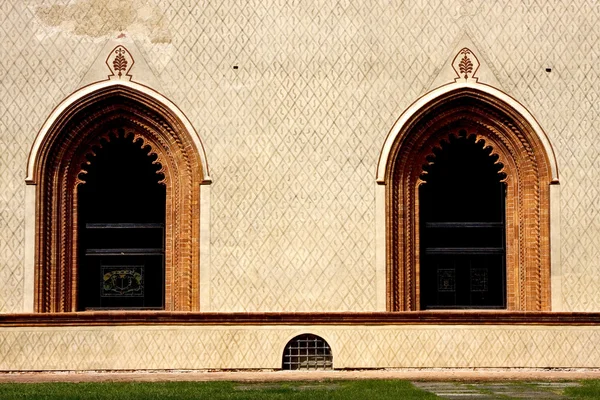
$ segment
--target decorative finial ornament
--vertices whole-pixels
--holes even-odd
[[[109,79],[116,79],[131,80],[132,77],[129,73],[134,63],[134,60],[129,51],[124,47],[124,46],[120,45],[112,50],[109,55],[106,61],[106,64],[111,71],[111,75],[109,75]]]
[[[466,48],[461,49],[455,57],[452,62],[452,66],[457,75],[456,82],[463,80],[468,81],[477,82],[479,78],[475,76],[475,75],[480,66],[480,62],[471,50],[465,47]]]

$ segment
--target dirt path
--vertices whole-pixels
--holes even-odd
[[[15,382],[31,383],[36,382],[94,382],[117,381],[144,381],[148,382],[161,381],[229,381],[250,382],[281,381],[345,379],[397,379],[415,381],[468,381],[472,382],[481,381],[550,381],[592,379],[600,379],[600,369],[566,369],[560,370],[528,369],[386,369],[384,370],[320,371],[303,372],[289,371],[160,371],[62,372],[8,372],[0,373],[0,383]]]

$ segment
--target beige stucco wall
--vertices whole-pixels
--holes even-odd
[[[209,258],[201,269],[203,310],[222,311],[365,311],[382,309],[381,269],[377,269],[377,216],[375,169],[386,135],[398,117],[412,102],[436,86],[458,43],[472,42],[496,87],[519,101],[535,116],[553,144],[558,160],[561,186],[557,213],[561,226],[559,259],[560,276],[553,270],[554,297],[569,311],[600,311],[600,198],[597,130],[600,126],[599,75],[593,68],[600,53],[600,5],[592,1],[550,1],[541,6],[519,1],[319,1],[188,2],[143,0],[117,2],[108,0],[49,1],[11,0],[0,2],[0,312],[20,312],[32,289],[30,262],[32,244],[25,244],[27,207],[24,181],[27,156],[38,130],[59,102],[87,82],[104,56],[106,44],[122,33],[139,49],[138,75],[182,109],[203,140],[213,182],[202,201],[211,207],[202,228],[208,239]],[[15,339],[29,331],[2,332]]]
[[[567,367],[596,368],[600,363],[600,327],[554,327],[488,326],[484,327],[452,326],[427,327],[419,326],[359,326],[331,327],[291,326],[239,326],[217,327],[187,326],[148,326],[144,327],[10,328],[0,330],[0,370],[9,370],[196,369],[281,368],[284,345],[295,335],[308,332],[317,333],[327,340],[332,349],[334,368],[370,368],[374,367],[421,368],[471,368]]]

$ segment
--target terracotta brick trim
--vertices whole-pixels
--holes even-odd
[[[397,312],[331,313],[215,313],[148,311],[139,312],[108,311],[104,312],[83,312],[20,314],[0,314],[0,328],[19,327],[104,326],[176,325],[180,326],[199,325],[217,325],[221,326],[236,325],[384,325],[524,325],[549,326],[598,326],[600,322],[600,313],[572,313],[496,311],[436,312],[431,311]]]
[[[392,311],[417,311],[420,306],[419,278],[420,272],[419,258],[418,187],[423,183],[421,176],[433,150],[451,135],[458,135],[459,130],[464,130],[489,146],[504,166],[502,172],[506,174],[506,289],[508,310],[546,311],[550,310],[549,186],[552,182],[551,164],[541,140],[527,120],[508,104],[487,93],[469,88],[461,88],[434,99],[413,116],[403,127],[392,147],[386,169],[386,220],[387,310]]]
[[[77,186],[82,183],[80,174],[89,154],[118,130],[122,130],[154,154],[162,167],[160,171],[165,177],[162,182],[166,187],[165,278],[165,310],[199,310],[199,217],[200,197],[199,186],[205,177],[200,156],[182,121],[165,107],[144,93],[124,85],[116,85],[97,90],[69,107],[51,127],[40,146],[34,172],[37,178],[36,209],[35,288],[34,310],[38,312],[65,312],[77,310],[78,257],[77,246]]]

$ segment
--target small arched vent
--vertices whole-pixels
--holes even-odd
[[[291,339],[285,347],[283,357],[282,368],[285,370],[329,370],[333,369],[333,358],[330,346],[324,339],[316,335],[310,334],[302,334]]]

